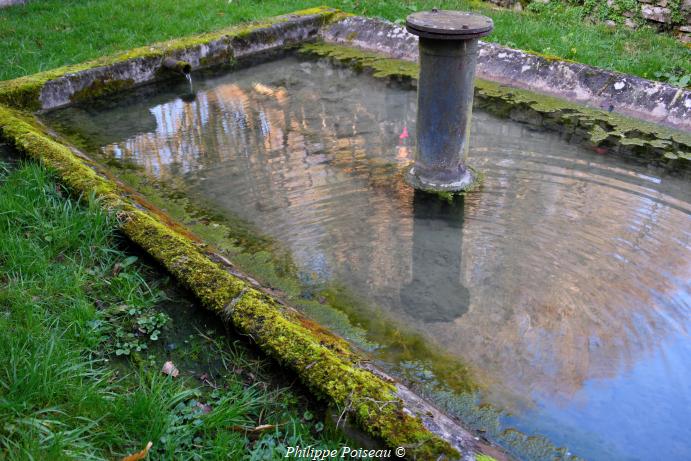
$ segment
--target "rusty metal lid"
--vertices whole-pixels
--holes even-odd
[[[414,13],[408,16],[406,20],[406,28],[412,34],[427,38],[431,38],[451,40],[464,40],[484,36],[490,33],[493,28],[493,23],[490,18],[482,15],[458,11],[448,10],[434,10]]]

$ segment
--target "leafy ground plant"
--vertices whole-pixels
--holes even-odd
[[[656,72],[655,77],[659,80],[664,81],[673,86],[681,88],[691,88],[691,73],[685,73],[678,68],[668,72]]]
[[[73,201],[44,169],[34,164],[24,164],[12,171],[0,171],[0,386],[0,459],[77,459],[82,460],[119,459],[152,443],[148,459],[279,459],[291,444],[337,447],[345,441],[333,430],[325,429],[321,410],[312,408],[305,399],[266,372],[267,365],[217,329],[179,314],[193,308],[191,299],[174,286],[153,283],[162,274],[123,251],[113,217],[103,212],[94,200]],[[160,372],[164,360],[175,360],[181,371],[177,379]]]

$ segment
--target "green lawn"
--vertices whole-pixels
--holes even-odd
[[[120,249],[121,242],[115,231],[115,218],[103,212],[97,203],[76,203],[43,168],[28,163],[9,173],[0,167],[0,401],[0,460],[86,460],[115,459],[142,449],[149,440],[154,444],[148,459],[259,460],[280,459],[288,445],[338,447],[342,439],[323,424],[301,396],[273,382],[263,362],[216,330],[190,331],[180,336],[191,321],[176,319],[172,308],[162,308],[191,300],[170,298],[148,280],[161,279],[161,274]],[[177,379],[160,373],[163,362],[171,359],[181,368]]]
[[[70,0],[35,0],[26,5],[0,10],[0,81],[72,63],[82,62],[99,56],[161,40],[217,29],[236,23],[324,4],[321,0]],[[691,73],[691,49],[672,38],[645,28],[634,32],[622,27],[613,31],[602,25],[591,24],[583,18],[581,7],[568,6],[559,1],[524,13],[489,8],[484,4],[468,0],[415,0],[403,1],[381,0],[332,0],[327,4],[354,13],[400,21],[413,11],[435,7],[480,11],[494,18],[495,31],[488,39],[505,45],[651,78],[660,72],[679,76]]]

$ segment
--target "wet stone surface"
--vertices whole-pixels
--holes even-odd
[[[483,188],[451,204],[415,192],[403,181],[403,169],[410,163],[415,135],[415,91],[357,75],[351,70],[291,57],[219,77],[195,80],[195,95],[183,98],[188,82],[143,97],[137,94],[95,105],[67,109],[46,116],[53,126],[91,146],[101,158],[140,169],[134,170],[165,182],[184,181],[189,199],[202,198],[220,214],[239,216],[288,248],[304,281],[313,285],[338,284],[360,300],[367,317],[381,319],[394,330],[415,331],[430,347],[466,362],[486,401],[509,410],[513,416],[501,418],[501,427],[540,435],[586,459],[685,459],[691,457],[688,411],[691,406],[690,326],[691,294],[691,188],[688,180],[565,143],[560,137],[475,111],[468,164],[485,173]],[[434,379],[426,368],[432,358],[421,356],[399,366],[411,370],[407,377],[424,385]]]
[[[406,21],[406,25],[409,31],[415,35],[426,36],[430,38],[447,39],[456,40],[461,39],[476,38],[487,34],[493,29],[493,23],[491,19],[481,15],[449,10],[434,10],[415,13],[411,14]]]

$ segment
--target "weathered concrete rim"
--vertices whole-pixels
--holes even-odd
[[[557,97],[564,100],[668,126],[680,130],[691,131],[691,91],[634,76],[548,56],[541,56],[491,43],[480,41],[477,76],[486,80]],[[352,16],[322,28],[319,34],[325,41],[382,53],[396,59],[417,62],[418,54],[418,38],[407,32],[404,27],[379,19]]]

